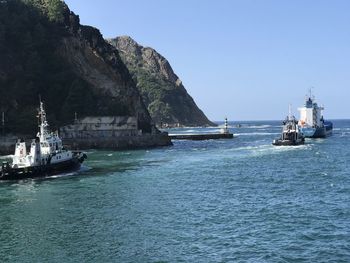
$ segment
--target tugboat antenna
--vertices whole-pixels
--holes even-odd
[[[292,118],[292,106],[293,105],[289,104],[289,114],[288,119],[291,120]]]
[[[3,110],[2,115],[2,136],[6,135],[4,133],[5,128],[4,130],[5,126],[5,113]]]
[[[309,98],[313,100],[314,100],[313,92],[311,91],[315,88],[314,87],[310,87],[309,92]]]

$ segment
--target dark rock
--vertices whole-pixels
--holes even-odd
[[[80,25],[78,16],[69,10],[68,6],[59,0],[46,1],[42,0],[13,0],[3,3],[0,12],[0,111],[5,111],[6,119],[6,132],[32,134],[37,130],[35,114],[38,103],[39,93],[47,105],[48,119],[53,128],[69,123],[74,119],[75,111],[79,117],[90,116],[106,116],[110,115],[131,116],[137,116],[140,128],[143,133],[149,133],[154,125],[137,88],[127,68],[121,59],[118,50],[105,41],[98,29],[92,27]]]

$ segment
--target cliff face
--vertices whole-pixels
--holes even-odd
[[[36,131],[36,122],[35,115],[40,95],[47,107],[49,123],[57,126],[68,123],[73,119],[76,112],[79,117],[89,116],[120,115],[136,116],[138,120],[138,126],[146,133],[152,131],[152,120],[143,102],[139,92],[128,70],[119,56],[118,50],[106,42],[98,30],[92,27],[80,25],[78,17],[60,0],[1,0],[0,5],[0,111],[5,113],[6,131],[14,133],[32,133]]]
[[[164,123],[173,125],[178,124],[188,126],[214,126],[215,124],[211,122],[197,106],[192,98],[187,92],[178,76],[173,71],[168,61],[153,49],[139,45],[138,43],[128,36],[123,36],[112,39],[109,39],[108,42],[117,48],[122,59],[128,68],[133,77],[145,103],[153,119],[158,125]]]

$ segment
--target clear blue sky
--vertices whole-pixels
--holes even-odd
[[[349,118],[350,78],[350,1],[330,0],[326,1],[318,0],[236,0],[146,0],[103,0],[99,1],[87,0],[65,0],[72,10],[80,15],[81,23],[98,27],[105,38],[129,35],[142,45],[152,47],[168,59],[174,70],[198,105],[211,120],[221,120],[226,116],[231,120],[259,120],[282,119],[288,112],[288,104],[292,104],[295,114],[297,107],[303,104],[305,95],[310,87],[315,87],[314,92],[319,103],[325,106],[325,118]]]

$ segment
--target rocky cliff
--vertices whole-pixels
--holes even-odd
[[[210,126],[215,124],[211,122],[197,106],[192,98],[187,92],[178,76],[175,74],[167,60],[153,49],[148,47],[143,47],[131,38],[127,36],[123,36],[112,39],[108,39],[109,43],[117,48],[122,59],[128,68],[133,77],[145,103],[153,119],[158,125],[164,123],[172,125],[178,124],[188,126]]]
[[[49,122],[55,127],[71,122],[76,112],[79,117],[90,116],[119,115],[136,116],[138,120],[138,126],[145,134],[152,130],[152,120],[145,106],[138,90],[127,68],[121,59],[117,49],[105,41],[100,33],[96,28],[80,25],[79,19],[61,0],[0,0],[0,111],[5,113],[6,131],[14,133],[26,133],[33,134],[36,130],[36,121],[35,116],[39,94],[46,104]]]

